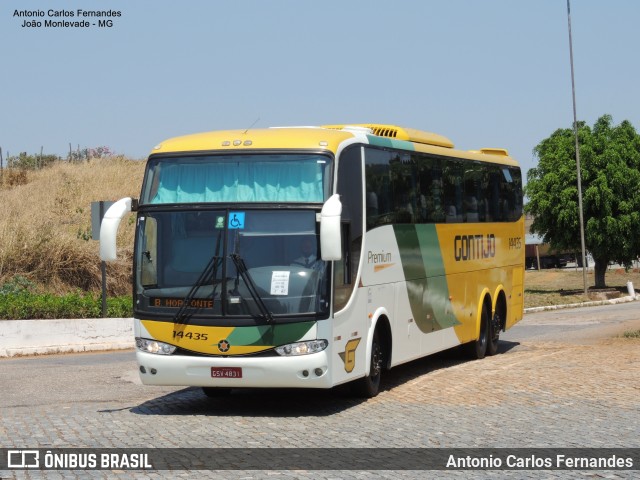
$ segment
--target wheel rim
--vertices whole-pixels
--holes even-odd
[[[500,316],[497,312],[493,317],[492,326],[491,337],[494,341],[498,340],[500,332],[501,320]]]
[[[481,329],[479,338],[477,344],[478,348],[482,353],[481,358],[483,357],[485,352],[488,345],[489,338],[490,334],[489,329],[490,331],[490,316],[488,315],[485,307],[483,310],[483,313],[481,321]]]
[[[382,358],[380,346],[377,342],[374,342],[372,346],[371,363],[371,368],[370,377],[375,378],[379,376],[382,368]]]

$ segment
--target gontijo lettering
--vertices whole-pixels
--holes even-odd
[[[475,235],[457,235],[454,239],[454,253],[456,261],[460,261],[484,259],[488,258],[495,257],[496,253],[496,240],[494,234],[487,234],[486,236],[479,234]]]

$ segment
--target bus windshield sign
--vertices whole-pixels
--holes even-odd
[[[255,154],[209,155],[181,157],[153,157],[149,160],[140,204],[228,203],[268,203],[272,202],[301,203],[322,203],[329,197],[331,162],[327,155],[286,153],[288,154]]]

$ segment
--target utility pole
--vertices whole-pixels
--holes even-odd
[[[569,33],[570,60],[572,90],[574,126],[577,176],[578,200],[579,217],[582,260],[583,279],[584,289],[584,294],[587,295],[588,291],[587,287],[586,258],[583,209],[582,200],[581,171],[579,149],[578,130],[575,89],[575,80],[573,58],[571,23],[570,8],[570,0],[567,0],[568,31]]]

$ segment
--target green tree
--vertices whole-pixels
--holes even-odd
[[[629,268],[640,253],[640,136],[629,122],[625,121],[615,126],[610,115],[602,115],[591,128],[583,122],[578,122],[586,248],[590,251],[595,261],[595,288],[606,287],[605,279],[606,269],[611,260]],[[538,159],[538,166],[528,171],[527,177],[528,181],[525,191],[529,201],[524,210],[535,217],[530,232],[543,235],[545,241],[555,248],[581,251],[575,149],[575,139],[573,129],[558,129],[550,137],[543,140],[535,147],[534,152]]]

